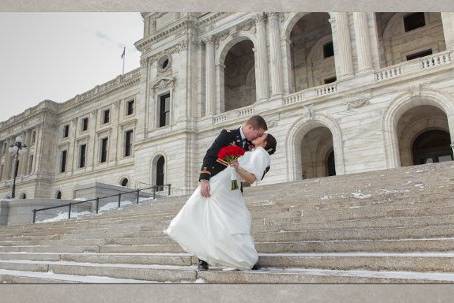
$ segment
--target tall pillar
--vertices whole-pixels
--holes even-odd
[[[269,82],[268,71],[267,48],[266,40],[265,15],[262,13],[256,16],[255,20],[256,24],[257,36],[257,45],[255,46],[256,74],[257,100],[264,100],[268,98],[268,90]]]
[[[339,12],[335,13],[332,13],[332,17],[329,20],[332,26],[333,38],[333,44],[335,52],[336,77],[339,80],[346,78],[353,75],[353,67],[351,45],[351,41],[349,27],[348,16],[346,12]]]
[[[215,51],[213,37],[210,37],[204,41],[206,46],[205,61],[205,68],[206,90],[206,115],[211,115],[215,114],[216,110],[215,97]]]
[[[368,71],[372,69],[372,59],[370,37],[368,23],[368,16],[366,12],[353,12],[353,16],[355,36],[358,64],[358,72],[363,72]]]
[[[448,50],[454,50],[454,12],[442,12],[441,14],[443,29],[446,46],[447,51]]]
[[[283,91],[283,73],[282,56],[281,43],[280,30],[279,13],[273,12],[269,14],[269,42],[270,46],[271,78],[271,92],[272,96],[278,96],[282,95]]]
[[[218,114],[225,111],[225,101],[224,80],[224,75],[225,65],[222,63],[218,63],[220,64],[216,64],[216,86],[217,90],[216,107],[216,112],[214,113]]]

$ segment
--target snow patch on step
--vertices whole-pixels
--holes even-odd
[[[353,197],[353,198],[360,199],[364,199],[369,198],[373,195],[369,194],[364,194],[360,192],[353,192],[355,193],[351,193]]]

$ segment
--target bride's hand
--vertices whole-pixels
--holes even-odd
[[[238,169],[239,165],[239,164],[238,160],[234,160],[236,161],[231,162],[230,166],[235,167],[233,168]]]

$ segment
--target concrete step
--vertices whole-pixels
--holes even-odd
[[[87,263],[103,263],[140,264],[172,265],[181,266],[188,266],[196,264],[196,258],[186,253],[34,253],[28,252],[30,253],[0,253],[0,261],[15,260],[42,261],[69,261]]]
[[[42,272],[24,271],[8,270],[0,269],[0,283],[7,284],[43,284],[56,283],[60,284],[81,283],[145,283],[151,283],[150,281],[130,279],[117,279],[108,277],[94,276],[81,276],[75,275],[57,274],[50,272]]]
[[[255,232],[253,227],[252,235],[255,241],[264,242],[296,241],[311,240],[329,240],[370,239],[388,239],[411,238],[447,237],[454,237],[454,225],[450,224],[441,225],[423,226],[414,226],[410,228],[406,226],[396,227],[362,228],[325,229],[313,230],[301,230],[299,225],[291,226],[286,226],[287,229],[271,228],[266,232],[262,231]]]
[[[98,276],[122,279],[128,279],[143,280],[161,282],[187,282],[196,281],[196,266],[182,266],[160,265],[128,264],[114,264],[92,263],[85,263],[66,261],[38,261],[16,260],[9,260],[6,262],[0,261],[0,269],[25,271],[46,272],[50,271],[57,274],[61,274],[83,276]]]
[[[207,283],[258,283],[318,283],[414,283],[452,283],[454,279],[453,273],[431,273],[380,271],[358,270],[337,270],[315,269],[293,268],[289,269],[281,268],[267,268],[256,271],[223,271],[213,270],[203,271],[198,273],[198,278],[203,280]]]
[[[29,246],[0,246],[0,252],[99,252],[99,246],[65,246],[43,245],[31,245]]]
[[[429,238],[415,239],[409,238],[407,239],[392,239],[370,240],[361,239],[359,240],[326,240],[322,241],[318,240],[310,241],[269,242],[255,242],[256,251],[263,253],[277,253],[322,252],[407,252],[419,252],[423,251],[427,252],[434,251],[454,251],[454,238]]]
[[[393,253],[361,252],[339,253],[302,253],[294,254],[290,253],[276,254],[260,254],[259,260],[259,264],[264,267],[307,268],[332,269],[350,270],[353,269],[362,269],[378,271],[404,271],[425,272],[429,271],[436,272],[449,272],[454,276],[454,251],[449,252],[433,252]]]

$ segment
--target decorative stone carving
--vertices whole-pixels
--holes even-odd
[[[314,117],[314,115],[313,104],[309,104],[311,105],[304,106],[303,110],[304,112],[304,117],[307,119],[313,119]]]
[[[351,110],[352,108],[356,109],[364,106],[370,104],[370,101],[367,99],[356,99],[358,100],[353,100],[348,102],[347,105],[347,110]]]
[[[175,85],[175,78],[173,77],[171,78],[167,77],[163,77],[158,79],[152,84],[151,88],[156,90],[157,89],[162,90],[168,88],[169,88],[173,89]]]

